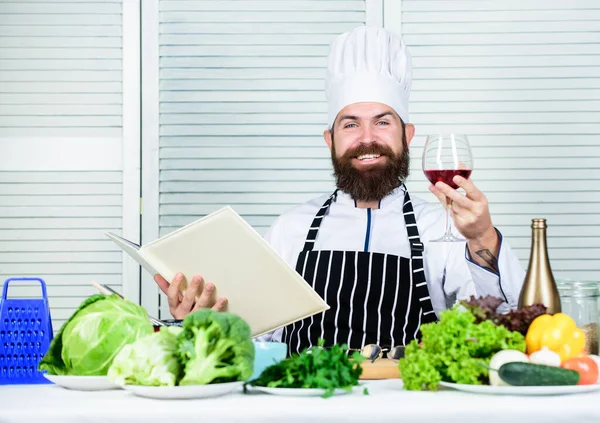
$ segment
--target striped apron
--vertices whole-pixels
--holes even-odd
[[[350,349],[359,349],[368,344],[390,347],[405,345],[412,340],[420,338],[419,328],[422,323],[435,322],[437,318],[432,305],[425,277],[422,253],[424,249],[420,239],[411,200],[407,190],[404,198],[403,213],[411,249],[411,258],[374,252],[313,250],[321,223],[337,193],[337,189],[323,205],[316,215],[308,232],[304,247],[298,258],[296,270],[330,306],[329,310],[294,323],[284,328],[283,341],[287,343],[290,355],[317,344],[319,338],[324,338],[326,347],[335,344],[347,344]]]

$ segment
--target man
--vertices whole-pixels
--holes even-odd
[[[401,38],[381,28],[360,27],[338,37],[331,46],[327,74],[327,97],[329,109],[329,127],[324,132],[324,139],[330,150],[338,190],[302,204],[280,216],[268,231],[266,238],[274,248],[331,306],[330,310],[276,331],[262,339],[286,341],[292,353],[313,345],[322,337],[327,345],[346,343],[354,350],[369,344],[392,346],[404,345],[418,337],[421,324],[436,321],[438,313],[452,305],[457,299],[470,296],[492,295],[505,299],[505,309],[516,307],[524,272],[517,258],[492,223],[486,198],[471,180],[456,176],[453,181],[465,191],[466,196],[440,182],[430,188],[443,205],[452,199],[451,214],[455,229],[467,240],[463,243],[429,243],[444,232],[445,209],[410,196],[403,182],[409,174],[409,147],[416,129],[409,121],[408,102],[412,79],[411,57]],[[169,298],[170,311],[177,319],[202,306],[223,309],[226,300],[210,298],[212,286],[197,276],[184,296],[178,294],[180,280],[170,284],[157,275],[156,281]],[[196,302],[195,295],[201,290],[202,294]]]

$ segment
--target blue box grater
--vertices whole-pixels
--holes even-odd
[[[5,281],[0,302],[0,385],[33,384],[51,383],[37,370],[38,364],[47,352],[53,336],[53,331],[45,282],[39,278],[10,278]],[[9,285],[19,283],[32,281],[39,282],[42,290],[42,298],[7,298]]]

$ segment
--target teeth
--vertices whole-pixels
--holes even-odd
[[[357,159],[361,160],[371,159],[375,159],[380,157],[380,155],[374,154],[368,154],[364,155],[362,155],[357,157]]]

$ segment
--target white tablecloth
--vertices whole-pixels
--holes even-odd
[[[360,422],[374,423],[393,422],[435,422],[486,423],[507,422],[511,423],[540,421],[544,423],[561,422],[585,423],[589,422],[600,423],[600,390],[593,393],[562,396],[534,397],[494,396],[464,393],[448,390],[436,392],[410,392],[401,390],[399,380],[369,382],[370,395],[355,394],[338,396],[327,399],[315,398],[282,397],[259,393],[245,394],[241,391],[217,398],[192,400],[156,400],[137,397],[130,393],[122,390],[92,392],[70,391],[53,385],[19,386],[0,386],[0,423],[80,423],[84,422],[113,423],[137,422],[150,423],[259,422],[264,423],[281,421],[309,423],[316,422],[339,423]]]

